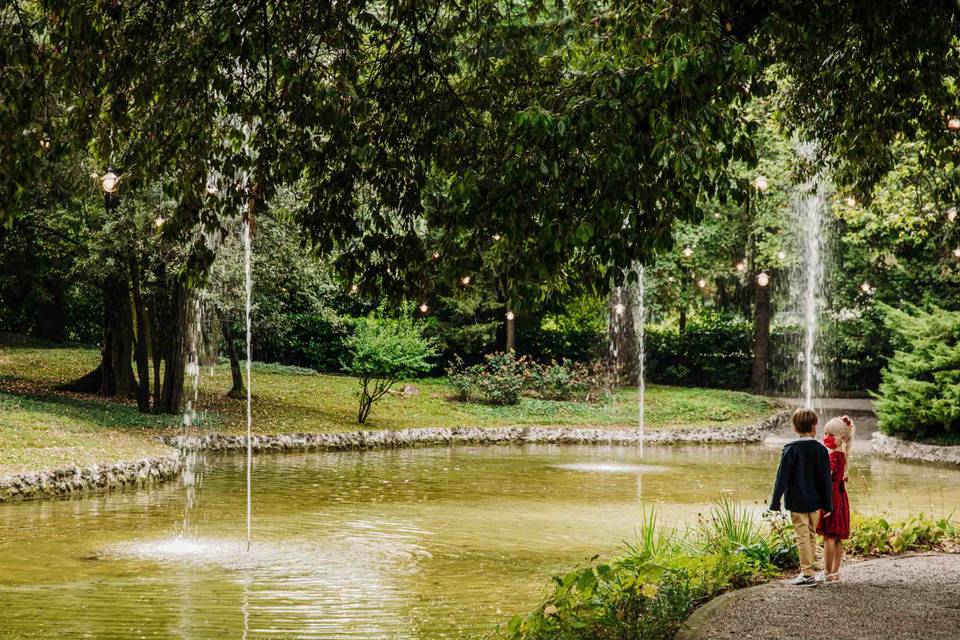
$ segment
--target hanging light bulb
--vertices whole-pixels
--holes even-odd
[[[166,220],[161,214],[155,219],[154,224],[157,229],[159,229],[163,226],[166,221]]]
[[[693,251],[691,247],[687,246],[683,249],[682,254],[685,258],[689,258],[693,256]]]
[[[675,277],[673,276],[668,276],[667,281],[673,283],[671,282],[675,282]]]
[[[960,117],[955,116],[948,118],[947,125],[948,129],[953,130],[951,131],[956,131],[960,130]]]
[[[736,264],[736,270],[739,272],[744,272],[746,268],[746,264],[742,261],[741,261]]]
[[[766,272],[762,272],[756,277],[757,284],[761,287],[767,287],[770,283],[770,276]]]
[[[108,171],[101,179],[102,187],[105,193],[113,193],[117,190],[119,178],[113,171],[112,169],[108,169]]]
[[[492,237],[492,239],[496,242],[498,242],[501,238],[502,236],[499,234],[494,234]]]
[[[956,220],[957,216],[957,211],[956,207],[951,207],[947,212],[947,217],[950,222],[954,222]]]
[[[721,215],[719,212],[715,212],[712,216],[716,219],[721,219]]]
[[[706,287],[707,283],[706,280],[701,278],[697,282],[698,287],[702,289]]]
[[[506,312],[505,316],[508,321],[512,321],[515,319],[515,315],[513,311],[511,310],[510,310]]]
[[[420,304],[418,308],[421,313],[424,314],[428,313],[429,309],[429,307],[426,302],[424,302]]]
[[[852,196],[847,196],[844,200],[846,206],[853,208],[857,206],[857,202],[855,198]]]
[[[472,280],[470,276],[463,276],[460,281],[463,286],[469,286]]]
[[[761,175],[758,175],[754,182],[754,185],[757,191],[761,192],[765,191],[768,187],[768,182],[765,176]]]
[[[358,293],[360,287],[356,284],[352,284],[350,287],[350,292],[354,294]]]
[[[439,259],[440,255],[439,252],[433,252],[432,257],[435,260]]]
[[[871,294],[873,290],[873,289],[869,283],[865,281],[861,284],[860,288],[863,293],[867,294]]]
[[[618,303],[614,305],[614,310],[617,315],[623,315],[623,314],[625,310],[625,305],[622,303]]]
[[[41,135],[39,143],[42,150],[47,152],[51,147],[52,143],[51,136],[45,130]]]
[[[956,257],[960,258],[960,247],[958,247],[954,249],[953,252],[955,256]]]

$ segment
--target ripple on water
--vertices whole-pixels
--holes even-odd
[[[565,464],[550,465],[554,468],[571,471],[590,473],[610,473],[633,474],[662,473],[670,471],[669,467],[660,465],[638,464],[614,463],[569,463]]]

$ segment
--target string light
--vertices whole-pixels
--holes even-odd
[[[847,196],[844,200],[845,203],[848,207],[853,208],[857,206],[857,202],[855,198],[852,196]]]
[[[960,117],[954,116],[948,119],[947,125],[948,129],[955,131],[960,130]]]
[[[691,247],[688,246],[683,249],[682,254],[684,257],[688,258],[692,257],[693,253],[693,251]]]
[[[502,236],[499,234],[494,234],[492,237],[492,239],[496,242],[498,242],[501,238]]]
[[[860,288],[862,292],[869,295],[873,292],[873,289],[869,283],[865,281],[861,284]]]
[[[675,282],[675,277],[673,276],[668,276],[667,281],[673,283],[671,282]]]
[[[114,193],[117,189],[119,178],[113,171],[112,169],[109,169],[107,173],[102,177],[101,182],[104,192],[109,193]]]
[[[757,284],[761,287],[767,287],[770,283],[770,276],[766,272],[762,272],[756,277]]]
[[[957,216],[957,211],[956,207],[951,207],[947,212],[947,217],[950,222],[954,222],[956,220]]]
[[[39,144],[43,151],[48,151],[51,147],[52,141],[50,136],[47,132],[43,132],[41,136]]]
[[[160,215],[155,219],[154,224],[157,229],[158,229],[162,227],[166,221],[166,219],[161,215]]]
[[[463,286],[469,286],[472,280],[470,276],[463,276],[460,281]]]
[[[741,261],[736,264],[736,269],[738,272],[742,272],[746,270],[746,265],[745,263]]]
[[[356,284],[352,284],[350,288],[350,292],[354,294],[358,293],[360,287]]]
[[[721,215],[719,212],[715,212],[713,215],[715,219],[721,219]]]
[[[953,252],[956,257],[960,258],[960,247],[958,247],[954,249]]]
[[[424,314],[428,313],[429,309],[429,307],[426,302],[424,302],[420,304],[418,308],[421,313]]]
[[[761,192],[765,191],[768,187],[768,182],[765,176],[761,175],[758,175],[754,182],[754,185],[757,191]]]
[[[702,289],[706,287],[707,283],[705,279],[699,279],[697,282],[698,287]]]
[[[439,259],[440,255],[437,251],[432,254],[432,258],[435,260]]]
[[[508,321],[512,321],[515,319],[515,315],[513,311],[511,310],[506,312],[505,316]]]
[[[621,303],[617,303],[614,307],[615,313],[618,315],[623,315],[623,314],[625,310],[625,305]]]

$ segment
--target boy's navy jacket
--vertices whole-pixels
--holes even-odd
[[[784,445],[769,509],[776,511],[780,510],[781,498],[785,495],[785,506],[788,511],[805,513],[821,510],[832,513],[832,486],[828,449],[814,438],[801,438]]]

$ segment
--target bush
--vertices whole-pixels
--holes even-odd
[[[954,522],[949,518],[941,518],[937,520],[923,514],[916,515],[903,520],[891,522],[881,517],[867,517],[853,514],[851,520],[851,535],[846,544],[848,550],[853,553],[866,556],[904,553],[910,551],[928,551],[949,543],[956,543],[960,537],[960,532]]]
[[[605,378],[602,364],[588,366],[568,361],[552,362],[547,365],[539,365],[527,356],[518,357],[512,352],[488,354],[481,365],[465,366],[462,359],[456,355],[447,371],[448,381],[455,391],[458,400],[465,401],[473,400],[498,405],[516,405],[524,393],[547,400],[562,401],[576,400],[581,401],[600,397]]]
[[[547,365],[537,366],[534,375],[538,395],[543,399],[566,401],[574,399],[584,399],[591,387],[591,373],[587,366],[565,360],[559,363],[554,361]]]
[[[342,363],[344,370],[359,378],[362,387],[357,420],[361,424],[365,422],[374,403],[385,395],[396,381],[430,370],[431,366],[429,359],[436,355],[433,344],[423,337],[421,326],[408,318],[396,319],[385,319],[368,317],[355,320],[353,335],[345,341],[350,353],[350,359]]]
[[[747,321],[714,315],[708,315],[691,322],[682,334],[675,328],[660,328],[649,326],[646,331],[646,374],[649,382],[671,385],[741,389],[750,387],[753,333],[752,325]]]
[[[929,312],[910,306],[904,312],[884,305],[878,305],[884,312],[887,325],[894,334],[898,347],[883,373],[883,379],[877,395],[876,410],[879,425],[886,433],[898,433],[921,438],[960,432],[960,312],[953,312],[934,307]]]
[[[259,361],[280,363],[305,367],[324,372],[334,372],[340,369],[340,355],[344,352],[346,340],[349,334],[349,327],[331,312],[326,314],[312,313],[293,313],[274,318],[270,330],[260,331],[254,330],[254,358]]]

